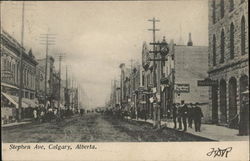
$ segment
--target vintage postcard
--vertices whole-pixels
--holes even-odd
[[[4,161],[65,160],[167,160],[175,161],[186,160],[220,160],[249,161],[249,55],[248,0],[210,0],[108,1],[1,1],[1,102],[2,156]]]

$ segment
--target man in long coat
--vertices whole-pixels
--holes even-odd
[[[199,103],[196,103],[195,105],[194,112],[194,116],[195,130],[196,132],[200,132],[201,124],[201,119],[203,116],[203,114],[201,108],[199,107]]]

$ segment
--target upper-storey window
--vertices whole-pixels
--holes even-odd
[[[230,8],[230,12],[234,10],[234,0],[230,0],[229,3],[230,7],[229,5]]]
[[[224,16],[224,0],[221,0],[220,3],[221,17],[222,19]]]
[[[213,54],[213,59],[212,57],[213,61],[213,66],[216,66],[216,38],[214,34],[213,37],[213,50],[212,48],[213,52],[212,50]]]
[[[220,63],[224,63],[224,58],[225,46],[225,42],[224,29],[222,29],[221,34],[221,54]]]
[[[235,24],[231,23],[230,28],[230,58],[233,59],[234,57],[234,25]]]
[[[212,3],[212,19],[214,25],[216,22],[216,4],[215,0],[213,0]]]
[[[246,40],[246,36],[245,31],[246,33],[245,28],[245,20],[244,15],[241,20],[241,54],[244,55],[246,51],[245,52]]]

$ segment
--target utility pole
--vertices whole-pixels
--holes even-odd
[[[155,26],[156,22],[160,22],[160,20],[155,19],[155,17],[152,18],[154,19],[151,19],[147,20],[153,23],[153,28],[147,30],[152,31],[153,37],[153,55],[154,53],[153,58],[153,88],[156,88],[157,90],[156,74],[156,65],[155,61],[156,55],[157,54],[156,51],[155,32],[160,30],[155,28],[157,27]],[[158,125],[159,121],[157,120],[161,119],[157,117],[157,115],[159,108],[157,102],[157,101],[153,103],[154,110],[153,113],[154,122],[154,126],[158,127],[161,125]],[[156,98],[156,93],[153,93],[153,97]]]
[[[68,68],[66,65],[66,87],[65,98],[66,96],[65,100],[66,108],[69,109],[69,99],[68,95],[69,97],[68,92]]]
[[[60,113],[61,110],[60,106],[61,102],[61,63],[64,57],[64,53],[60,53],[58,54],[59,64],[59,88],[58,93],[59,91],[58,100],[58,107]]]
[[[74,88],[74,83],[73,76],[72,74],[71,81],[71,107],[74,111],[74,91],[75,93]]]
[[[48,67],[48,53],[49,45],[55,45],[55,40],[54,42],[55,37],[52,37],[56,34],[52,34],[46,33],[48,34],[41,34],[41,38],[40,36],[41,41],[41,45],[45,45],[46,46],[46,50],[45,65],[45,93],[44,106],[46,109],[47,99],[47,83]]]
[[[24,17],[25,11],[24,13],[25,9],[25,1],[23,1],[22,6],[22,17],[21,34],[21,39],[20,56],[20,63],[19,76],[20,80],[18,81],[20,81],[19,88],[19,92],[18,109],[18,121],[21,121],[22,117],[21,113],[22,103],[23,87],[23,57],[24,47],[23,49],[24,42],[23,44],[24,40]]]

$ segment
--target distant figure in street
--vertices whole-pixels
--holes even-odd
[[[177,117],[179,128],[177,129],[181,130],[182,128],[182,113],[181,115],[182,109],[180,108],[182,108],[178,103],[177,106],[177,110],[178,114],[177,112]]]
[[[201,124],[201,119],[203,116],[202,110],[201,109],[198,105],[200,104],[198,103],[195,104],[194,112],[194,116],[195,130],[196,132],[200,132]]]
[[[54,112],[53,110],[55,117],[57,114],[57,109],[55,107]]]
[[[83,109],[80,109],[80,115],[82,118],[84,111]]]
[[[194,107],[192,103],[190,103],[188,109],[188,127],[191,128],[192,128],[193,120],[194,111]]]
[[[187,129],[187,116],[188,110],[187,106],[184,102],[184,100],[182,100],[181,103],[181,115],[184,128],[183,131],[186,131]]]
[[[44,121],[44,117],[45,113],[44,110],[41,110],[40,117],[40,122],[43,122]]]
[[[35,122],[37,119],[37,110],[35,108],[33,111],[33,115]]]
[[[175,103],[173,104],[172,117],[173,115],[174,129],[178,128],[177,127],[177,123],[176,121],[177,115],[177,108]]]

